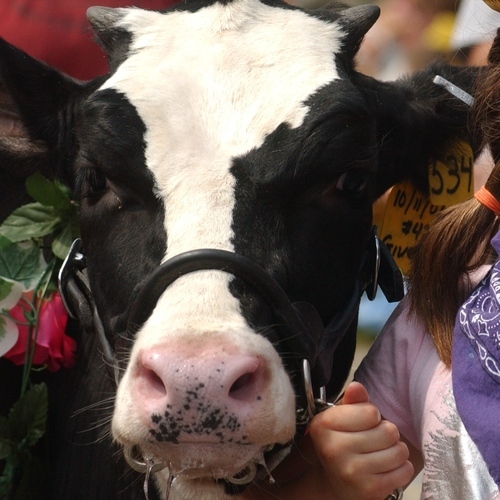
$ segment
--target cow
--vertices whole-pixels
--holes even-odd
[[[472,93],[476,71],[437,63],[422,72],[394,82],[381,82],[357,72],[354,61],[362,39],[379,16],[378,6],[334,7],[308,11],[274,0],[189,0],[162,12],[131,9],[90,8],[87,16],[109,59],[110,73],[87,82],[76,81],[2,41],[0,45],[0,82],[12,116],[22,133],[0,138],[0,162],[21,193],[20,180],[36,170],[68,184],[80,206],[81,242],[73,249],[76,265],[84,263],[89,286],[78,297],[67,296],[69,308],[85,323],[82,303],[99,335],[79,335],[79,361],[75,370],[54,375],[50,382],[51,498],[139,498],[142,486],[136,477],[123,473],[123,461],[107,436],[98,440],[99,427],[80,438],[93,410],[110,419],[112,438],[134,469],[154,477],[159,497],[216,499],[239,493],[248,483],[265,478],[305,430],[317,402],[338,395],[348,375],[355,349],[358,303],[364,288],[376,286],[372,204],[396,182],[410,180],[426,191],[428,162],[440,158],[450,140],[467,137],[467,106],[432,80],[437,75]],[[103,351],[112,367],[112,377],[103,364]],[[115,402],[109,416],[109,397]],[[387,288],[397,279],[389,276]]]

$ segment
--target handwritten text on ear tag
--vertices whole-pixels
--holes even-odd
[[[410,182],[394,185],[388,197],[383,221],[380,233],[380,238],[387,246],[403,274],[407,274],[410,266],[409,254],[412,248],[418,241],[422,232],[430,225],[436,213],[446,207],[432,204],[427,196],[418,191]]]

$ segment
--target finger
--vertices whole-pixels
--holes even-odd
[[[381,421],[381,416],[376,406],[370,403],[358,403],[356,404],[334,406],[315,416],[311,423],[310,431],[314,440],[314,435],[321,434],[328,431],[347,432],[358,432],[371,429],[377,426]]]
[[[345,404],[366,403],[370,401],[368,393],[364,386],[360,383],[355,381],[349,384],[346,388],[340,404]]]
[[[405,464],[408,460],[409,454],[408,449],[404,443],[400,442],[391,447],[386,449],[374,451],[374,452],[353,456],[354,467],[356,467],[359,474],[364,475],[388,473],[397,469]]]
[[[383,491],[383,498],[388,498],[393,492],[399,488],[404,488],[411,483],[414,478],[414,470],[413,466],[411,462],[407,461],[404,465],[394,471],[385,474],[381,481],[382,483],[379,491]]]
[[[396,445],[400,442],[400,434],[396,425],[383,419],[378,425],[370,430],[346,434],[346,439],[350,439],[353,444],[353,449],[357,441],[359,445],[357,449],[357,453],[372,453],[378,450],[383,450],[388,449]]]
[[[364,455],[374,453],[381,450],[386,450],[396,446],[399,442],[399,431],[395,425],[387,421],[383,421],[375,428],[367,431],[351,432],[336,432],[331,430],[316,434],[312,431],[311,436],[318,456],[326,460],[340,456]],[[404,460],[408,459],[408,451],[405,444],[406,450]]]
[[[358,493],[358,498],[373,498],[373,492],[378,492],[377,498],[387,498],[392,492],[398,488],[403,488],[412,481],[414,474],[414,469],[412,463],[407,461],[399,467],[388,472],[367,476],[363,482],[363,489]],[[359,485],[359,475],[352,478],[352,482]]]

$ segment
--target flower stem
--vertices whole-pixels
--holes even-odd
[[[39,325],[39,316],[42,304],[46,296],[47,291],[50,284],[50,280],[55,267],[56,260],[52,259],[45,270],[35,288],[34,295],[34,303],[30,304],[34,313],[34,324],[30,325],[27,340],[27,344],[21,389],[21,397],[23,397],[28,387],[30,374],[33,362]]]

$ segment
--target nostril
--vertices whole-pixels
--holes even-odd
[[[246,373],[238,378],[232,385],[229,391],[229,396],[234,399],[240,400],[244,400],[248,397],[250,392],[253,392],[253,387],[254,373]]]
[[[264,381],[264,370],[258,358],[254,357],[248,357],[243,364],[240,360],[240,375],[233,378],[234,381],[230,387],[228,395],[231,400],[248,403],[257,400],[259,400],[263,389]]]
[[[167,389],[164,383],[159,375],[154,371],[143,366],[141,370],[141,377],[144,383],[143,389],[148,397],[156,399],[157,398],[163,398],[167,393]]]

